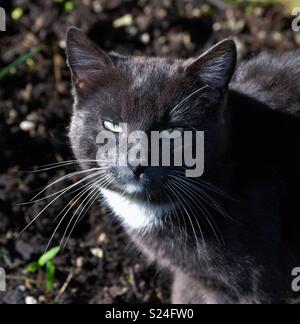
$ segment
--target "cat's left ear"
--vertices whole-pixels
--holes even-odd
[[[67,33],[67,38],[66,43],[68,64],[71,71],[74,85],[77,90],[82,90],[96,79],[100,77],[106,73],[104,72],[111,70],[113,66],[113,63],[109,56],[93,42],[82,32],[78,29],[74,27],[70,27]]]
[[[213,89],[225,89],[228,85],[233,75],[236,66],[237,58],[237,50],[234,41],[230,39],[226,39],[213,47],[203,54],[197,59],[192,61],[190,60],[186,62],[185,72],[189,75],[192,75],[193,78],[196,78]]]

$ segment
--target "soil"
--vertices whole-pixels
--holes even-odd
[[[67,26],[72,25],[79,27],[106,50],[118,51],[125,54],[188,57],[196,55],[212,44],[227,37],[234,36],[237,42],[241,58],[246,58],[266,50],[286,51],[296,49],[300,43],[300,34],[292,31],[291,24],[292,17],[279,5],[265,6],[238,5],[224,7],[224,1],[180,0],[174,1],[127,0],[39,1],[11,0],[0,1],[0,5],[7,10],[7,32],[0,32],[0,70],[18,58],[40,45],[45,46],[38,54],[15,67],[0,82],[0,266],[6,270],[7,282],[7,293],[0,293],[0,303],[7,304],[40,303],[84,304],[91,303],[169,303],[171,277],[164,271],[158,271],[154,265],[150,265],[139,255],[127,236],[109,213],[99,202],[94,204],[73,233],[68,243],[55,260],[56,273],[53,293],[47,293],[44,288],[43,271],[38,274],[24,274],[24,268],[42,255],[57,224],[55,219],[63,208],[70,203],[71,196],[65,195],[56,201],[18,237],[18,235],[51,200],[41,201],[34,204],[19,205],[28,201],[42,188],[77,168],[63,167],[41,172],[28,172],[42,165],[73,159],[66,133],[72,109],[72,102],[69,72],[65,64],[64,41]],[[77,181],[79,177],[73,177],[46,191],[44,196],[54,193]],[[67,224],[63,223],[56,234],[51,246],[59,244]],[[16,8],[23,8],[22,18],[11,19]]]

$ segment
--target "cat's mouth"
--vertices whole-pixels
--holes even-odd
[[[119,193],[118,192],[103,188],[101,191],[106,204],[111,208],[115,215],[119,217],[121,221],[132,229],[141,230],[148,230],[152,229],[161,221],[163,216],[169,213],[172,208],[171,204],[156,203],[155,201],[149,202],[143,200],[136,196],[126,196]]]
[[[148,188],[144,187],[143,185],[135,184],[129,184],[122,188],[116,188],[110,187],[109,189],[110,191],[120,195],[128,200],[132,202],[139,203],[143,203],[154,206],[159,206],[163,205],[170,204],[170,200],[166,198],[168,197],[167,196],[163,194],[163,190],[155,190]]]

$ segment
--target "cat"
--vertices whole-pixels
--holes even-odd
[[[234,40],[227,39],[219,43],[195,59],[131,57],[103,51],[78,29],[71,27],[67,35],[67,60],[71,72],[75,102],[69,135],[74,154],[84,169],[100,167],[105,180],[98,188],[105,202],[129,234],[139,249],[160,266],[165,267],[173,274],[172,304],[258,304],[289,303],[298,296],[291,289],[292,269],[300,265],[300,250],[298,230],[300,223],[298,202],[300,171],[300,57],[299,53],[264,55],[237,65],[237,52]],[[189,178],[184,175],[185,167],[141,166],[98,166],[96,138],[98,133],[108,127],[119,132],[121,123],[126,123],[131,131],[160,131],[180,129],[205,132],[205,172],[201,178]]]

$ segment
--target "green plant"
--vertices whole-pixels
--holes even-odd
[[[69,14],[70,13],[74,10],[76,5],[75,4],[74,0],[53,0],[53,2],[64,6],[64,11]]]
[[[53,287],[54,285],[56,268],[54,260],[60,250],[60,247],[54,247],[42,255],[37,262],[34,262],[30,264],[26,267],[25,272],[27,274],[32,273],[36,273],[40,274],[44,272],[45,276],[45,286],[46,292],[50,293],[53,292]]]
[[[16,8],[12,11],[11,16],[12,20],[17,21],[18,21],[22,18],[24,14],[24,10],[22,8],[18,7]]]
[[[4,79],[12,70],[25,63],[29,60],[32,59],[39,53],[44,49],[44,45],[40,45],[28,53],[25,54],[16,59],[16,60],[7,66],[3,68],[0,72],[0,80]]]

